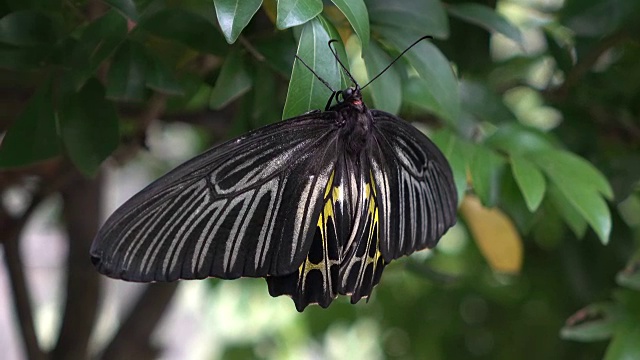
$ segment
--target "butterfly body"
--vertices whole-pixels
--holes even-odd
[[[384,266],[394,259],[434,245],[444,232],[455,223],[457,198],[450,167],[441,152],[421,133],[403,120],[382,111],[369,110],[363,102],[358,86],[338,92],[336,105],[323,112],[313,112],[265,127],[211,149],[177,168],[150,185],[128,201],[111,216],[100,230],[91,249],[92,260],[100,272],[111,277],[132,281],[172,281],[180,279],[266,277],[271,296],[290,295],[300,312],[311,302],[327,307],[338,294],[350,295],[353,303],[369,296],[380,279]]]

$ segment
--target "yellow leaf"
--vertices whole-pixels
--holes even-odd
[[[485,208],[475,196],[467,195],[464,199],[461,206],[461,212],[464,217],[475,240],[481,252],[493,270],[505,273],[515,273],[519,272],[522,266],[523,256],[523,248],[522,241],[518,232],[513,223],[503,212],[496,208]]]

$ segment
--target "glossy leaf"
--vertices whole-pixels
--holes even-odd
[[[262,4],[262,0],[214,0],[217,18],[221,29],[226,40],[230,44],[235,42],[242,31],[247,25]]]
[[[535,129],[517,124],[506,124],[501,126],[485,140],[486,144],[492,147],[506,152],[512,155],[522,155],[536,151],[549,150],[554,149],[555,145],[547,135]]]
[[[604,340],[610,338],[614,331],[616,322],[614,315],[614,311],[610,303],[596,303],[588,306],[580,310],[570,317],[560,332],[560,336],[564,339],[570,340],[587,342]]]
[[[295,40],[291,35],[286,32],[278,32],[267,38],[260,39],[254,43],[255,48],[265,57],[266,62],[276,71],[281,75],[285,77],[290,77],[296,52]]]
[[[46,61],[52,51],[45,47],[17,47],[10,45],[0,44],[0,68],[19,71],[24,70],[28,71],[41,68],[46,65]]]
[[[550,182],[547,187],[548,196],[555,208],[575,235],[578,238],[582,238],[586,232],[588,225],[585,219],[577,210],[553,182]]]
[[[148,67],[146,69],[145,78],[147,87],[159,92],[170,95],[184,95],[184,90],[175,76],[175,72],[170,69],[162,60],[155,56],[147,54]]]
[[[232,101],[248,91],[252,85],[252,78],[245,63],[245,60],[239,51],[234,51],[229,54],[224,63],[211,95],[210,108],[219,109],[225,106]]]
[[[640,291],[640,260],[637,256],[629,262],[625,268],[616,275],[616,282],[621,286],[623,286],[633,290]]]
[[[458,199],[458,205],[460,205],[463,200],[467,187],[467,170],[468,166],[467,159],[469,159],[473,153],[473,149],[471,144],[465,142],[449,130],[444,129],[433,133],[429,136],[431,139],[443,153],[451,166],[457,191]]]
[[[324,29],[327,33],[330,39],[340,40],[341,38],[340,34],[332,22],[322,15],[315,17],[320,23]],[[349,69],[349,63],[348,58],[344,44],[340,41],[332,43],[331,47],[335,50],[338,56],[342,61],[345,66]],[[351,80],[337,63],[336,66],[339,70],[341,82],[339,88],[343,89],[353,84]],[[324,47],[329,54],[333,57],[329,48],[328,41],[325,47]],[[322,50],[322,45],[318,48]]]
[[[520,189],[529,210],[533,212],[538,208],[542,201],[546,190],[546,183],[542,173],[532,162],[521,156],[511,156],[510,159],[513,176]]]
[[[111,10],[85,28],[77,44],[74,48],[70,60],[70,66],[73,70],[69,75],[70,86],[72,91],[76,91],[82,87],[87,79],[94,75],[102,63],[113,54],[126,38],[127,34],[127,21],[121,14],[114,10]]]
[[[490,89],[488,85],[476,81],[468,80],[461,80],[459,86],[461,105],[462,108],[473,115],[477,120],[489,122],[495,124],[501,124],[508,121],[510,122],[516,120],[515,116],[504,103],[501,96]]]
[[[397,1],[379,0],[367,0],[366,5],[371,23],[373,28],[384,27],[394,27],[401,30],[403,33],[414,41],[423,36],[430,35],[439,38],[446,38],[449,34],[449,27],[447,15],[442,3],[438,0],[406,0],[401,2]]]
[[[545,150],[530,154],[530,158],[540,167],[573,207],[581,214],[595,231],[603,243],[607,243],[611,229],[611,218],[608,206],[600,194],[612,199],[613,193],[607,180],[589,163],[573,154],[567,152],[554,150]]]
[[[142,18],[138,26],[148,31],[157,36],[175,41],[181,43],[201,52],[219,55],[224,55],[228,49],[228,45],[224,38],[212,23],[204,17],[187,10],[179,8],[166,8],[151,14]]]
[[[466,196],[460,209],[481,252],[493,270],[505,273],[518,273],[522,267],[523,257],[523,244],[519,234],[512,221],[500,210],[496,208],[484,208],[476,196]]]
[[[430,89],[429,84],[423,79],[416,76],[411,76],[403,82],[402,98],[403,102],[410,104],[420,109],[422,109],[439,117],[447,121],[448,121],[445,111],[439,103],[432,89]]]
[[[60,143],[57,135],[55,114],[49,85],[43,85],[31,98],[20,116],[5,134],[0,145],[0,168],[16,167],[26,165],[53,157],[60,153]]]
[[[493,9],[485,5],[473,3],[465,3],[461,4],[453,4],[448,6],[447,9],[450,14],[463,20],[480,26],[492,32],[496,32],[501,34],[521,45],[523,45],[523,40],[522,35],[518,28],[510,22],[504,17]]]
[[[276,26],[280,29],[284,29],[306,23],[322,12],[323,5],[321,0],[277,0],[277,15]]]
[[[485,206],[490,207],[494,206],[497,201],[500,175],[503,167],[503,160],[491,150],[481,145],[476,147],[470,166],[470,170],[474,191]]]
[[[73,162],[82,172],[88,175],[95,174],[103,160],[107,158],[116,148],[119,142],[118,119],[115,107],[112,102],[105,100],[105,90],[97,80],[92,79],[82,88],[80,92],[63,100],[60,108],[59,117],[61,134],[66,151]]]
[[[102,0],[113,7],[119,11],[128,18],[132,20],[137,22],[139,19],[139,15],[136,6],[135,2],[132,0]]]
[[[360,39],[361,45],[364,53],[366,51],[369,45],[370,33],[369,17],[366,6],[363,0],[331,0],[340,10],[345,16],[353,28]]]
[[[0,43],[3,43],[16,46],[27,46],[50,45],[55,42],[55,32],[53,28],[53,23],[49,17],[39,12],[28,10],[24,10],[8,14],[0,19]]]
[[[460,105],[457,79],[448,60],[444,56],[429,40],[423,40],[404,55],[415,69],[423,80],[428,84],[428,89],[438,108],[434,110],[437,115],[452,123],[456,122],[460,113]],[[395,46],[397,50],[401,51],[407,48],[418,39],[411,36],[400,28],[392,27],[378,28],[382,36]]]
[[[597,168],[596,168],[589,162],[570,152],[553,150],[544,150],[535,153],[533,156],[540,166],[545,168],[563,178],[572,181],[577,185],[592,188],[596,190],[608,199],[613,199],[613,191],[608,181]]]
[[[637,340],[640,339],[640,326],[636,317],[630,317],[621,322],[621,326],[618,326],[603,358],[605,360],[628,360],[640,358],[640,342]]]
[[[395,114],[399,111],[402,101],[402,92],[400,76],[395,68],[391,66],[383,75],[378,78],[367,87],[371,93],[374,108]],[[371,42],[369,47],[365,51],[363,48],[363,56],[365,63],[368,79],[372,79],[380,73],[393,59],[374,42]]]
[[[126,42],[118,51],[115,55],[108,74],[107,94],[107,98],[128,101],[140,101],[145,98],[146,76],[149,64],[143,48],[135,42]]]
[[[318,18],[314,19],[303,26],[298,45],[297,55],[335,89],[339,89],[341,85],[341,74],[334,58],[327,46],[330,37]],[[308,69],[297,60],[293,68],[282,118],[289,118],[316,109],[324,110],[331,93]]]

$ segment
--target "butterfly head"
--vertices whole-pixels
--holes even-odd
[[[363,103],[360,88],[358,85],[347,88],[347,89],[339,91],[338,90],[336,98],[339,104],[347,104],[355,107],[359,109],[363,109]]]

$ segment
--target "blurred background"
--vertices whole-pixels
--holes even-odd
[[[0,1],[0,343],[3,359],[163,358],[173,359],[640,359],[640,21],[640,2],[633,0],[504,0],[471,1],[409,0],[245,0],[76,0]],[[313,305],[299,314],[288,297],[270,298],[264,279],[185,281],[168,284],[132,284],[99,276],[89,261],[89,246],[99,226],[120,204],[159,176],[211,146],[255,128],[324,106],[331,93],[293,60],[297,53],[335,87],[347,85],[326,45],[328,38],[341,39],[337,50],[361,85],[372,78],[409,44],[425,34],[435,38],[419,45],[371,85],[364,95],[368,106],[401,115],[433,139],[451,162],[460,198],[459,220],[436,247],[390,263],[369,301],[354,305],[341,296],[327,310]]]

